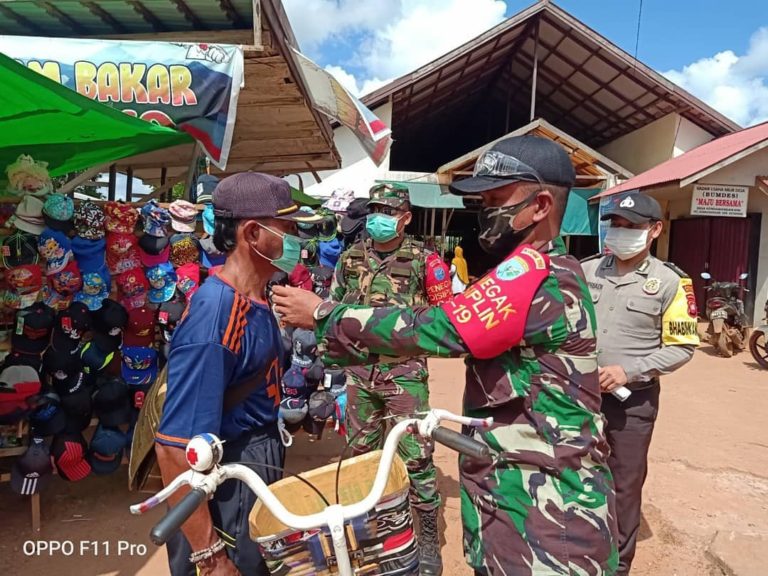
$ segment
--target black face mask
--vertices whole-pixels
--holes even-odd
[[[478,239],[481,247],[487,253],[499,256],[503,259],[505,257],[521,244],[523,240],[537,224],[533,223],[519,231],[513,227],[515,217],[526,207],[532,203],[539,191],[536,190],[520,203],[514,205],[488,208],[482,208],[479,215],[480,234]]]

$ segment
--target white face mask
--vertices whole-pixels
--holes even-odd
[[[605,246],[617,257],[621,260],[628,260],[646,250],[650,229],[635,229],[616,227],[609,227],[605,239]]]

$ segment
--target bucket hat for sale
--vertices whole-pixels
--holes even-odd
[[[69,197],[60,193],[55,193],[48,196],[45,200],[43,208],[43,217],[47,227],[67,233],[73,229],[74,201]]]
[[[105,216],[105,227],[107,232],[125,233],[133,234],[139,214],[137,210],[127,203],[111,201],[106,203],[104,208]]]
[[[104,210],[96,203],[88,200],[79,204],[74,210],[73,220],[76,233],[79,237],[90,240],[96,240],[103,239],[105,235],[105,218]]]
[[[36,236],[41,234],[45,227],[45,223],[42,212],[44,204],[42,200],[30,195],[26,195],[17,206],[15,213],[6,221],[6,226],[13,227],[19,230]]]

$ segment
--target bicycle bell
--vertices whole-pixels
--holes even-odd
[[[191,468],[196,471],[206,473],[210,471],[221,462],[223,455],[223,445],[221,440],[213,434],[205,433],[193,437],[186,446],[185,452],[187,461]]]

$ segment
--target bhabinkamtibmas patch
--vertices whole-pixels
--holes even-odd
[[[527,244],[515,250],[506,260],[464,292],[441,306],[474,357],[481,359],[494,358],[514,346],[522,340],[530,306],[536,292],[549,273],[550,262],[548,257],[539,253]]]

